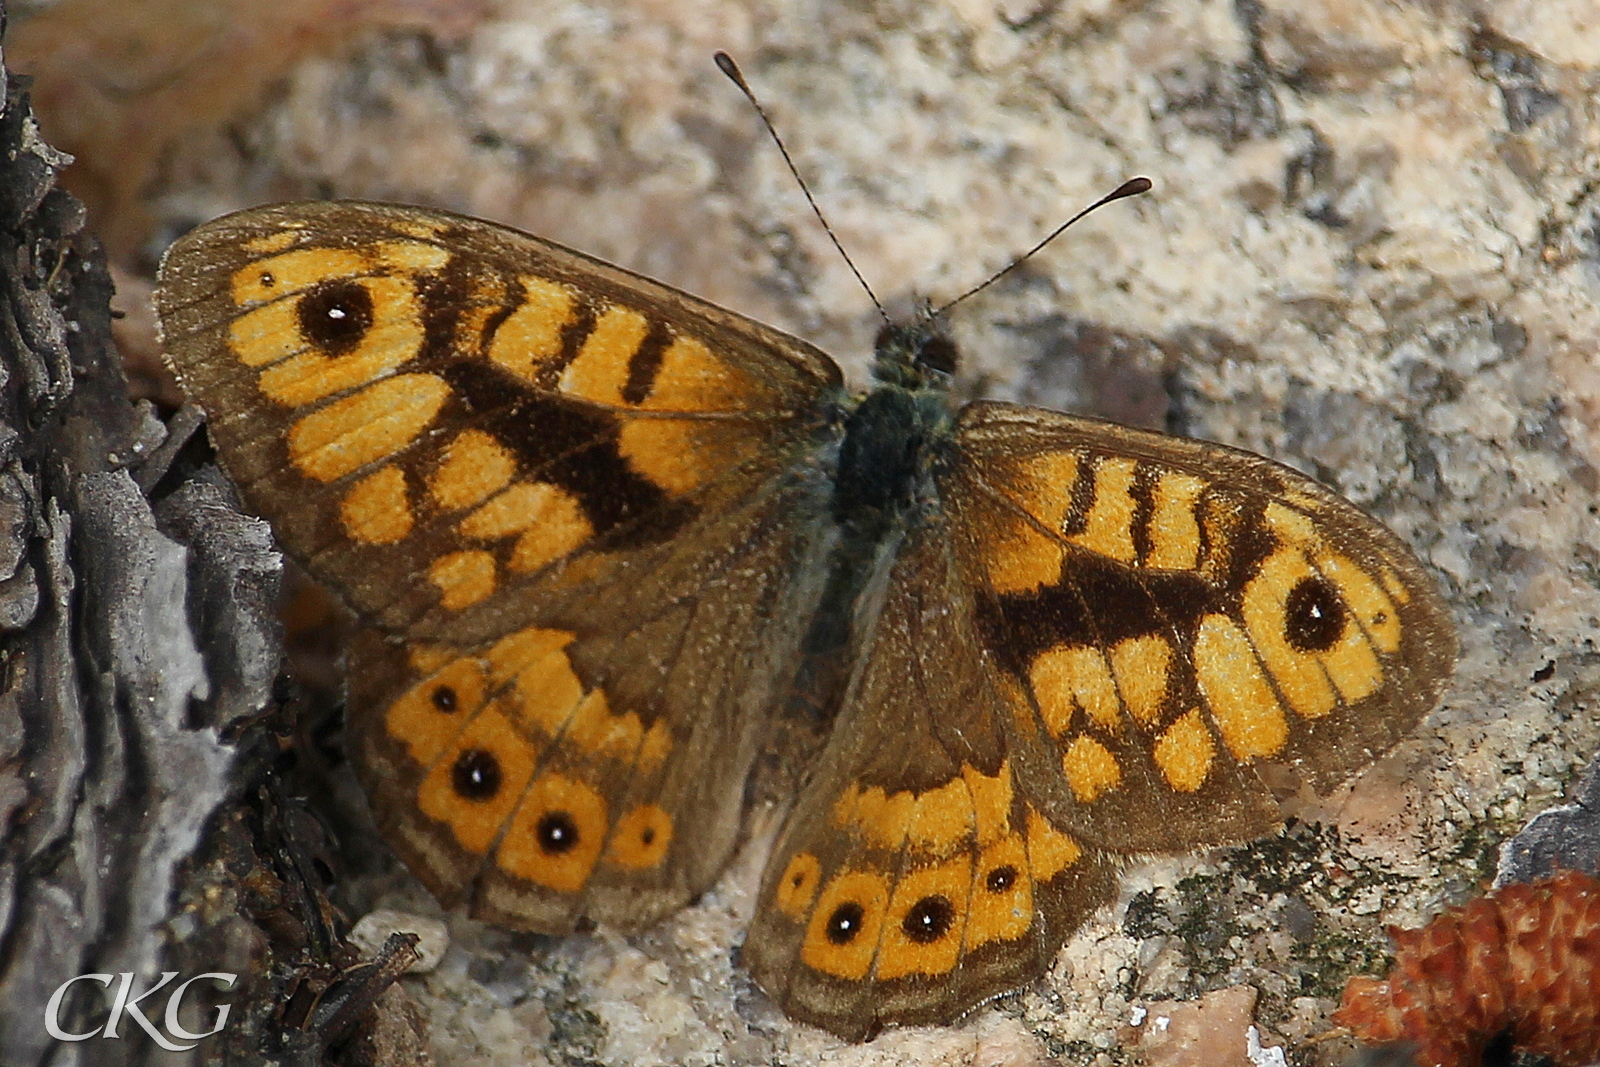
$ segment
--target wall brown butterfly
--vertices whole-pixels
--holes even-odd
[[[851,393],[832,359],[805,342],[632,273],[495,224],[427,209],[321,201],[249,210],[196,228],[166,253],[156,300],[171,364],[188,396],[205,407],[221,462],[293,556],[348,603],[367,627],[350,652],[348,747],[386,840],[439,899],[506,926],[560,934],[592,920],[634,930],[671,913],[713,883],[738,840],[746,777],[796,678],[840,678],[836,691],[810,695],[833,712],[831,731],[769,860],[742,961],[788,1014],[858,1040],[889,1024],[945,1021],[1044,972],[1071,931],[1110,897],[1127,857],[1238,841],[1273,831],[1280,818],[1260,764],[1284,763],[1326,788],[1388,749],[1431,709],[1449,679],[1457,647],[1449,614],[1426,573],[1396,536],[1317,483],[1279,464],[1230,448],[1007,403],[951,401],[958,354],[931,319],[881,334],[871,391]]]

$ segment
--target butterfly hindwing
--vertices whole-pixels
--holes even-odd
[[[743,955],[755,978],[788,1013],[857,1040],[887,1025],[947,1020],[987,998],[1027,982],[1045,969],[1066,934],[1109,897],[1114,887],[1114,865],[1052,823],[1021,789],[1009,717],[1015,698],[973,626],[972,589],[958,569],[948,527],[935,512],[909,530],[865,614],[872,622],[856,653],[857,672],[816,771],[773,850]]]
[[[631,930],[667,913],[710,885],[736,840],[746,772],[763,738],[776,685],[791,671],[803,621],[815,606],[818,538],[792,520],[806,486],[774,487],[690,530],[705,537],[702,550],[691,537],[645,558],[635,574],[617,573],[618,562],[547,597],[491,643],[463,648],[366,640],[351,653],[350,707],[377,711],[353,713],[349,733],[358,772],[390,844],[443,900],[469,902],[475,914],[519,928],[566,931],[586,917]]]

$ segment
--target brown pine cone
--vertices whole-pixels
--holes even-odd
[[[1565,872],[1535,883],[1508,886],[1441,915],[1419,930],[1388,929],[1396,945],[1395,962],[1387,980],[1354,977],[1347,982],[1341,1006],[1331,1018],[1369,1045],[1404,1042],[1414,1048],[1417,1067],[1464,1067],[1480,1063],[1486,1043],[1509,1030],[1514,1048],[1547,1057],[1560,1067],[1579,1067],[1600,1060],[1600,878],[1577,872]]]

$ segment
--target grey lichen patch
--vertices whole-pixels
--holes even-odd
[[[570,1067],[589,1067],[600,1062],[598,1058],[606,1036],[604,1024],[597,1014],[585,1006],[585,998],[576,976],[564,975],[560,987],[547,990],[543,999],[546,1014],[551,1024],[550,1038],[553,1046],[561,1049],[562,1061]]]
[[[1486,883],[1493,873],[1496,831],[1488,825],[1461,828],[1456,854],[1440,857],[1423,875],[1402,870],[1367,851],[1353,847],[1336,826],[1295,823],[1276,836],[1217,853],[1198,871],[1132,894],[1122,914],[1121,932],[1135,943],[1117,983],[1117,998],[1131,1007],[1151,1001],[1192,1000],[1208,992],[1244,983],[1259,992],[1255,1019],[1263,1026],[1282,1033],[1296,1027],[1312,1001],[1324,1012],[1336,1003],[1346,980],[1353,975],[1385,973],[1391,958],[1385,925],[1399,917],[1393,910],[1395,902],[1420,898],[1429,902],[1421,912],[1456,902]]]
[[[1151,999],[1185,999],[1236,982],[1260,945],[1252,944],[1261,934],[1285,930],[1288,939],[1276,954],[1283,968],[1275,982],[1294,995],[1310,994],[1312,986],[1329,986],[1343,979],[1351,962],[1365,962],[1371,953],[1351,961],[1349,947],[1381,938],[1370,918],[1374,900],[1396,888],[1405,889],[1415,881],[1354,859],[1344,848],[1335,827],[1294,825],[1279,835],[1221,853],[1212,869],[1183,878],[1170,889],[1154,889],[1140,894],[1130,903],[1125,927],[1133,937],[1164,937],[1182,965],[1168,970],[1173,977],[1141,985],[1138,995]]]
[[[1300,976],[1298,995],[1338,1000],[1347,978],[1357,975],[1381,974],[1386,972],[1392,960],[1384,935],[1374,936],[1370,929],[1357,935],[1320,928],[1296,955],[1296,959],[1306,965]]]
[[[1051,1056],[1063,1064],[1078,1067],[1123,1067],[1141,1063],[1143,1059],[1135,1049],[1118,1046],[1103,1047],[1093,1042],[1081,1040],[1066,1041],[1047,1037],[1046,1046]]]

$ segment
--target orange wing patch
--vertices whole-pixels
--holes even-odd
[[[340,506],[341,522],[348,536],[358,543],[372,545],[392,544],[403,540],[411,531],[414,521],[404,472],[397,467],[388,464],[355,483],[345,495]]]
[[[1194,792],[1204,784],[1215,758],[1216,751],[1210,735],[1197,709],[1191,709],[1181,716],[1157,739],[1153,751],[1154,759],[1169,786],[1179,792]]]
[[[1230,751],[1239,759],[1274,756],[1283,749],[1289,733],[1287,719],[1244,631],[1225,614],[1211,614],[1202,619],[1195,645],[1194,656],[1199,687]]]
[[[795,919],[803,917],[810,908],[819,886],[821,871],[820,863],[814,854],[807,852],[799,852],[792,857],[776,884],[775,895],[776,906],[784,913]]]
[[[383,380],[351,396],[333,402],[298,420],[289,430],[287,441],[291,463],[308,477],[321,482],[332,482],[376,461],[388,458],[410,444],[434,419],[451,391],[442,378],[427,374],[407,374]]]
[[[611,712],[602,689],[585,689],[566,652],[573,633],[529,627],[506,636],[481,656],[432,656],[437,669],[392,703],[385,713],[387,735],[405,745],[410,759],[427,769],[416,795],[419,811],[449,829],[462,848],[478,855],[494,849],[496,864],[508,874],[566,894],[581,890],[603,852],[617,867],[640,871],[663,863],[675,834],[668,811],[649,802],[628,810],[612,826],[609,808],[596,782],[606,763],[649,776],[660,770],[672,743],[664,721],[646,727],[635,712]],[[559,755],[561,770],[552,769],[552,755]]]
[[[1082,531],[1067,534],[1067,540],[1100,555],[1125,563],[1133,563],[1136,559],[1134,540],[1134,521],[1136,506],[1132,491],[1137,461],[1126,457],[1104,457],[1095,465],[1091,504],[1081,520]]]
[[[561,375],[558,385],[561,391],[599,404],[622,405],[627,403],[623,395],[630,378],[633,357],[641,348],[650,328],[645,316],[634,310],[612,305],[599,314],[576,356]]]
[[[878,980],[889,980],[912,974],[940,975],[952,971],[960,958],[973,876],[971,855],[962,855],[942,863],[908,871],[896,882],[888,909],[883,938],[872,967]]]
[[[496,864],[509,874],[563,893],[575,893],[583,888],[602,850],[609,824],[606,801],[592,785],[548,770],[539,776],[528,789],[496,853]]]
[[[560,358],[564,350],[563,332],[572,321],[577,308],[577,296],[569,286],[534,276],[524,276],[519,279],[522,291],[521,301],[495,331],[487,353],[490,362],[529,385],[537,384],[539,370]]]
[[[496,575],[497,565],[492,554],[483,550],[464,550],[439,556],[429,565],[428,577],[440,593],[440,605],[449,611],[459,611],[479,602],[492,595],[498,584]]]
[[[985,775],[968,765],[948,784],[918,793],[851,788],[831,808],[831,823],[868,850],[826,879],[814,853],[796,853],[770,888],[776,909],[804,926],[800,958],[809,967],[837,979],[887,981],[917,975],[940,976],[954,971],[962,957],[984,945],[1024,937],[1035,922],[1035,882],[1053,879],[1079,862],[1082,847],[1030,808],[1016,804],[1009,764],[1003,764],[996,775]]]
[[[489,434],[480,430],[469,429],[459,432],[444,449],[441,460],[429,481],[429,491],[434,502],[441,509],[451,511],[466,509],[482,502],[508,485],[516,473],[516,461],[508,449]]]
[[[670,815],[658,805],[646,804],[635,808],[618,820],[606,852],[606,859],[613,864],[630,869],[639,870],[655,867],[665,859],[672,840],[672,821]]]
[[[817,971],[848,980],[860,980],[869,973],[877,949],[888,898],[888,880],[883,874],[870,871],[845,870],[832,878],[823,890],[812,913],[801,951],[801,961]]]

